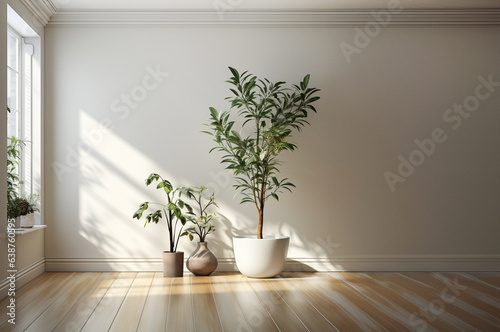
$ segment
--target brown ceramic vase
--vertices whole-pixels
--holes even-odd
[[[207,276],[211,274],[217,268],[218,264],[217,258],[215,256],[208,248],[207,242],[199,242],[195,251],[191,254],[186,263],[188,270],[197,276]]]

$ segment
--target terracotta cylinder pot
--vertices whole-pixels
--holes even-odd
[[[183,270],[184,252],[175,252],[163,251],[162,255],[163,261],[163,277],[183,277]]]
[[[217,258],[215,256],[208,248],[207,242],[199,242],[195,251],[191,254],[186,263],[188,270],[197,276],[207,276],[211,274],[217,268],[218,264]]]

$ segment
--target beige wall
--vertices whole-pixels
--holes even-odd
[[[500,86],[495,88],[457,129],[458,119],[446,110],[465,101],[471,102],[482,77],[500,81],[498,62],[500,27],[386,27],[364,47],[360,47],[347,62],[340,45],[355,45],[355,27],[336,28],[286,27],[51,27],[46,29],[45,180],[46,253],[49,269],[100,269],[153,268],[166,246],[166,228],[162,225],[144,225],[130,218],[140,203],[153,198],[153,189],[144,187],[144,179],[152,172],[160,173],[177,185],[211,185],[216,189],[222,217],[214,234],[209,237],[210,246],[219,258],[232,258],[231,235],[255,233],[257,216],[252,206],[240,206],[217,154],[207,154],[213,143],[200,132],[209,115],[208,106],[226,109],[228,65],[274,80],[297,83],[305,74],[311,73],[311,85],[321,88],[321,99],[317,105],[319,112],[310,117],[311,126],[295,137],[301,148],[292,155],[284,155],[284,173],[298,186],[293,194],[284,195],[279,203],[269,202],[265,233],[292,236],[289,258],[323,269],[355,269],[498,268],[500,198]],[[400,155],[422,163],[392,191],[384,175],[387,171],[397,175]],[[437,147],[420,161],[415,140],[427,142],[436,129]],[[184,238],[179,247],[189,253],[195,246]],[[147,77],[157,68],[165,74],[156,81]],[[135,93],[137,98],[127,106],[125,99]],[[487,88],[479,88],[482,97],[488,92]]]

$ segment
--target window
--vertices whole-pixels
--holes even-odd
[[[8,104],[12,113],[8,115],[8,137],[15,136],[20,138],[19,125],[19,120],[18,113],[19,115],[20,85],[20,51],[21,39],[10,27],[8,30],[8,61],[7,66],[8,83],[7,87],[8,91]]]
[[[20,195],[39,194],[43,200],[41,169],[42,153],[41,154],[42,144],[41,126],[42,122],[41,87],[41,38],[23,18],[9,6],[7,6],[7,103],[10,110],[7,119],[7,130],[8,138],[14,136],[23,140],[25,144],[22,149],[20,163],[17,170],[21,183],[18,189]],[[35,217],[37,225],[41,223],[41,215],[37,214]],[[39,209],[43,208],[40,203]]]
[[[13,28],[8,27],[8,44],[7,89],[8,105],[11,111],[8,115],[8,137],[16,136],[25,142],[18,170],[22,183],[20,187],[21,194],[29,195],[33,193],[32,172],[32,102],[31,68],[33,52],[33,45],[26,43],[24,39]]]

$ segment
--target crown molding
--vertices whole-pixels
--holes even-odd
[[[349,10],[364,10],[380,9],[391,7],[399,7],[407,9],[482,9],[495,8],[500,9],[500,4],[498,0],[383,0],[279,0],[253,0],[249,1],[235,0],[166,0],[160,1],[154,0],[52,0],[60,10],[140,10],[155,11],[159,10],[172,11],[204,11],[230,9],[242,11],[295,11],[320,10],[324,11]]]
[[[52,16],[56,13],[57,9],[55,5],[53,4],[51,0],[21,0],[21,2],[34,16],[41,24],[42,26],[46,26],[50,20]]]
[[[173,26],[179,25],[198,26],[319,26],[352,26],[382,22],[386,25],[397,26],[496,26],[500,25],[500,9],[446,9],[418,10],[408,9],[396,11],[388,9],[379,9],[377,10],[349,10],[327,11],[228,11],[221,12],[211,11],[89,11],[68,10],[56,12],[49,21],[48,26],[53,27],[76,26]]]

